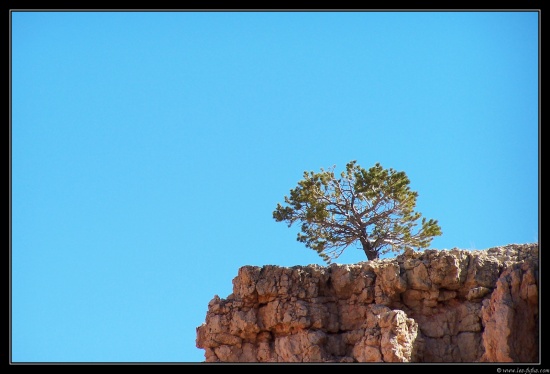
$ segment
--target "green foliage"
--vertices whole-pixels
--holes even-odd
[[[297,187],[289,191],[290,195],[284,197],[286,207],[278,203],[272,217],[278,222],[285,221],[289,227],[296,222],[301,222],[301,230],[296,239],[314,250],[328,263],[340,256],[347,247],[354,243],[360,243],[368,259],[372,260],[389,251],[399,252],[408,247],[427,248],[433,237],[443,234],[436,220],[422,218],[418,230],[414,231],[422,214],[414,211],[418,193],[410,190],[409,185],[410,181],[404,172],[398,172],[393,169],[384,169],[378,162],[367,171],[357,165],[355,160],[346,164],[346,170],[337,177],[333,167],[318,173],[305,171],[303,180],[299,181]]]

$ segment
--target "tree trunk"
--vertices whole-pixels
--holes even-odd
[[[379,252],[373,249],[368,241],[369,240],[361,239],[360,239],[363,249],[369,261],[374,260],[379,258]]]

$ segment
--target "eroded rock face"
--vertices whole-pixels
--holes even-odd
[[[512,245],[480,251],[453,250],[414,252],[392,258],[348,265],[278,267],[269,265],[261,267],[243,266],[233,281],[233,293],[224,300],[216,296],[209,304],[205,323],[197,328],[196,347],[205,349],[205,362],[538,362],[539,355],[538,338],[538,244]]]

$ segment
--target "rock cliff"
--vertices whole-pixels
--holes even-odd
[[[205,349],[205,362],[539,362],[539,335],[538,244],[510,245],[475,251],[457,249],[410,252],[393,258],[348,265],[333,264],[325,267],[316,265],[290,267],[266,266],[242,266],[233,281],[233,293],[223,300],[216,296],[209,303],[205,323],[197,328],[196,347]]]

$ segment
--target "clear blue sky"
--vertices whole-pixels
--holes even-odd
[[[273,221],[272,212],[307,171],[336,166],[338,173],[351,159],[367,169],[379,161],[383,167],[405,171],[418,195],[417,208],[425,217],[438,220],[444,234],[432,241],[431,249],[484,249],[505,244],[537,242],[539,233],[538,12],[12,12],[12,22],[12,246],[11,251],[12,311],[12,362],[203,362],[204,350],[195,347],[196,327],[204,322],[208,303],[216,295],[227,298],[240,266],[324,264],[319,256],[296,240],[297,228]],[[367,260],[362,250],[350,248],[335,262],[354,263]]]

